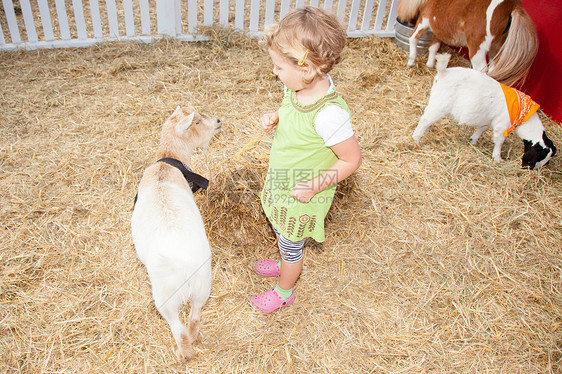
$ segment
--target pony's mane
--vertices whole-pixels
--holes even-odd
[[[418,17],[419,10],[426,0],[401,0],[399,9],[398,18],[401,22],[409,22],[414,20]]]

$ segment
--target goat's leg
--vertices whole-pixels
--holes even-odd
[[[475,145],[476,145],[478,140],[483,133],[490,127],[486,126],[482,126],[477,129],[470,138],[470,144]]]
[[[430,102],[426,108],[423,115],[420,119],[418,124],[412,135],[413,138],[419,146],[420,139],[421,139],[427,129],[434,123],[445,116],[445,112],[444,114],[437,105],[432,105],[430,99]]]
[[[492,139],[494,143],[494,147],[492,155],[493,160],[498,162],[503,161],[502,157],[501,156],[501,149],[503,144],[505,140],[505,136],[503,135],[503,131],[498,128],[502,127],[498,125],[500,124],[492,124],[492,128],[494,129],[494,133],[493,134]]]
[[[179,309],[185,300],[182,300],[182,296],[181,285],[175,285],[163,280],[154,279],[151,277],[155,304],[162,317],[167,321],[169,325],[177,345],[177,349],[176,354],[179,360],[186,361],[193,357],[195,353],[189,338],[189,331],[179,318]]]
[[[195,343],[199,339],[200,331],[200,327],[201,311],[206,299],[202,300],[201,298],[197,299],[198,298],[194,297],[191,302],[191,309],[188,323],[189,339],[191,344]]]

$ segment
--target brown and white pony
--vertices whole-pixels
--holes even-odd
[[[415,28],[409,40],[410,45],[409,68],[415,64],[417,42],[429,27],[433,33],[433,39],[430,44],[427,66],[434,67],[435,57],[441,42],[454,46],[467,46],[473,68],[486,73],[493,78],[507,85],[513,85],[524,81],[538,50],[538,40],[534,24],[522,6],[521,0],[401,0],[400,9],[398,17],[401,22],[415,24]]]

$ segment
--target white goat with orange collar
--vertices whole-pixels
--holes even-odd
[[[517,90],[513,96],[520,100],[514,104],[527,113],[514,113],[508,106],[504,92],[507,88],[485,74],[475,70],[461,67],[447,68],[450,55],[446,54],[436,55],[438,72],[435,77],[427,106],[413,134],[414,140],[419,144],[421,138],[425,132],[431,125],[445,116],[449,116],[461,124],[472,126],[477,128],[469,140],[475,146],[479,138],[486,129],[492,128],[493,132],[492,138],[495,145],[492,156],[495,161],[502,161],[501,154],[501,148],[506,137],[512,130],[523,140],[525,149],[522,161],[522,166],[532,168],[544,166],[556,152],[556,148],[550,139],[546,136],[543,125],[537,113],[538,105]]]

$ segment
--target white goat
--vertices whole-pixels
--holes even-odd
[[[436,55],[437,63],[437,74],[434,79],[428,104],[413,134],[414,140],[419,144],[421,138],[427,129],[434,123],[445,116],[449,116],[459,123],[469,125],[477,128],[469,140],[471,144],[476,145],[478,139],[486,129],[492,128],[493,132],[492,138],[495,145],[492,156],[495,161],[502,161],[501,154],[501,148],[506,137],[512,128],[510,115],[503,90],[499,83],[485,74],[475,70],[461,67],[447,68],[450,55],[446,54]],[[524,142],[524,154],[522,160],[522,166],[531,168],[544,166],[555,153],[556,149],[551,140],[546,137],[543,124],[536,112],[513,130]]]
[[[146,267],[152,286],[153,297],[158,310],[169,324],[177,345],[177,357],[183,361],[188,360],[195,354],[192,345],[199,337],[201,309],[210,295],[212,277],[211,272],[211,251],[200,212],[194,200],[190,185],[180,170],[181,164],[188,169],[192,152],[197,147],[207,147],[213,135],[220,130],[221,122],[215,118],[199,114],[191,107],[178,107],[164,123],[161,134],[161,142],[157,153],[158,159],[165,162],[157,162],[146,169],[141,180],[131,222],[133,241],[139,258]],[[180,322],[178,311],[181,305],[188,300],[192,301],[188,329]],[[170,159],[179,161],[176,168],[168,163]]]

